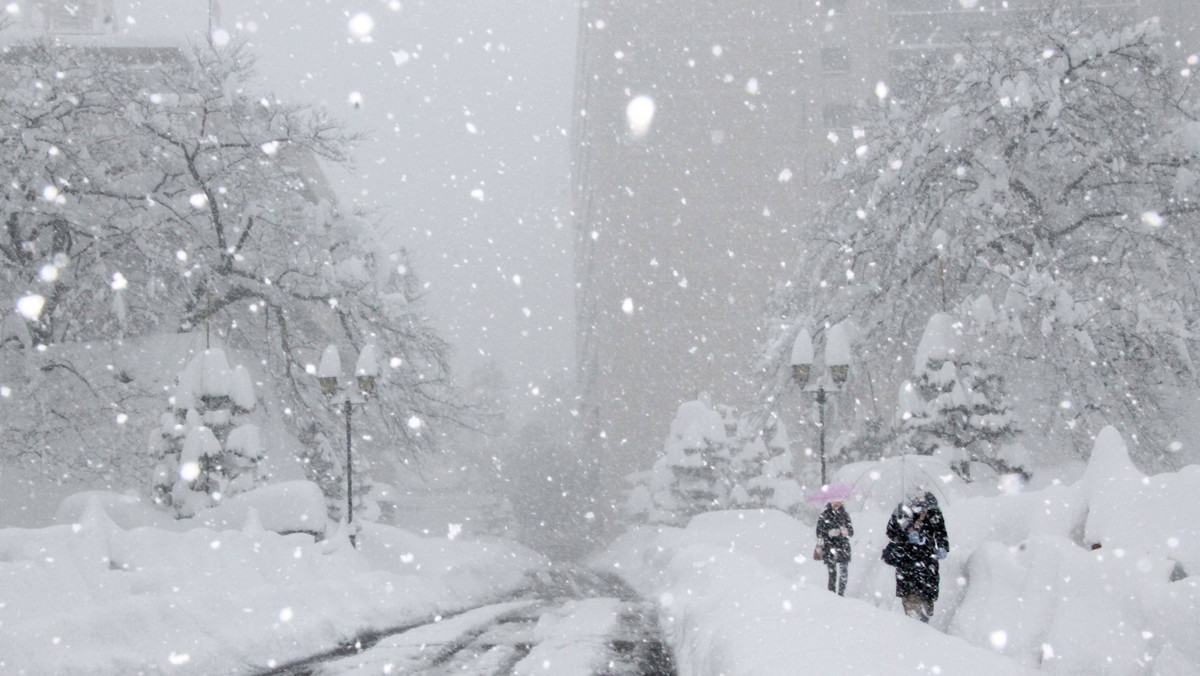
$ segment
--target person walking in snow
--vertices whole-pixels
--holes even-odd
[[[896,596],[901,598],[906,615],[927,623],[932,615],[934,604],[938,597],[940,580],[939,561],[947,555],[949,544],[943,515],[933,494],[926,491],[897,506],[885,529],[889,540],[889,552],[885,552],[885,561],[896,567]]]
[[[819,548],[829,573],[828,582],[828,590],[844,597],[847,580],[848,567],[851,557],[851,544],[849,539],[854,533],[850,516],[840,501],[830,501],[817,519],[816,532]]]

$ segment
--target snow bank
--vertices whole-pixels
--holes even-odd
[[[184,531],[202,527],[214,530],[242,529],[253,519],[260,528],[277,533],[306,533],[318,536],[325,535],[328,525],[325,500],[318,485],[307,481],[283,481],[233,496],[216,507],[203,510],[194,517],[176,520],[171,514],[157,508],[149,501],[141,497],[102,491],[87,491],[70,496],[62,502],[55,517],[55,524],[79,523],[89,509],[98,509],[122,529],[149,527],[175,531]]]
[[[263,528],[269,531],[280,533],[304,532],[320,536],[325,534],[328,523],[326,502],[320,487],[310,481],[286,481],[265,486],[229,498],[218,506],[202,511],[187,521],[212,529],[219,530],[244,528],[252,512]]]
[[[1191,574],[1200,569],[1200,466],[1147,478],[1133,467],[1120,434],[1110,428],[1099,434],[1090,461],[1078,482],[1021,493],[997,491],[989,496],[953,490],[943,505],[952,550],[941,566],[941,594],[929,626],[905,617],[894,594],[894,570],[880,562],[888,511],[850,511],[856,530],[846,598],[827,592],[825,565],[808,559],[814,545],[813,526],[773,511],[714,512],[694,517],[686,528],[646,527],[627,533],[592,563],[601,570],[616,572],[659,606],[664,633],[675,651],[680,674],[792,674],[804,664],[820,672],[871,673],[1021,673],[1028,669],[1061,674],[1200,674],[1200,585]]]
[[[1145,562],[1107,557],[1085,550],[1065,538],[1045,536],[1033,538],[1019,548],[987,543],[972,554],[968,565],[969,591],[957,611],[950,631],[974,643],[988,646],[1030,666],[1056,673],[1150,674],[1155,657],[1166,645],[1158,635],[1177,619],[1155,612],[1156,600],[1166,592],[1168,569]],[[1195,603],[1195,585],[1185,585],[1178,590]],[[1183,644],[1172,642],[1173,647],[1191,651],[1196,639],[1189,637]],[[1198,620],[1194,609],[1183,616],[1193,621]],[[1154,590],[1156,580],[1163,588]]]
[[[1177,561],[1190,573],[1200,573],[1200,539],[1197,535],[1197,519],[1200,514],[1200,466],[1187,466],[1179,472],[1148,477],[1136,469],[1130,460],[1125,442],[1113,428],[1108,427],[1099,435],[1082,481],[1088,506],[1085,536],[1088,542],[1119,552],[1119,556],[1149,556]]]
[[[100,510],[118,527],[126,530],[141,527],[151,527],[167,529],[173,529],[175,520],[172,515],[155,507],[152,502],[140,496],[103,491],[84,491],[67,496],[60,504],[55,514],[54,523],[68,525],[82,522],[88,510]]]
[[[953,574],[967,580],[949,631],[1051,673],[1200,673],[1200,638],[1192,630],[1200,620],[1200,587],[1188,574],[1200,569],[1197,549],[1200,545],[1200,467],[1191,466],[1173,474],[1145,477],[1130,462],[1125,442],[1111,426],[1098,435],[1089,464],[1078,484],[1018,496],[981,500],[948,513],[948,528],[970,534],[965,544],[970,554]],[[958,517],[959,527],[955,529],[949,513]]]
[[[790,676],[808,668],[817,673],[872,674],[922,672],[949,674],[1017,674],[1026,671],[1018,664],[895,613],[887,612],[861,600],[839,597],[826,591],[825,566],[805,559],[814,546],[812,527],[770,510],[710,513],[694,518],[685,530],[667,527],[639,529],[619,539],[610,550],[592,563],[598,568],[618,573],[642,593],[660,603],[660,621],[668,642],[673,646],[680,675],[721,674],[728,676]]]
[[[91,495],[72,499],[59,516],[75,515],[76,521],[40,529],[2,529],[0,538],[0,671],[45,674],[119,674],[151,671],[190,674],[249,672],[268,668],[339,644],[368,629],[394,626],[496,600],[524,585],[527,575],[548,565],[542,557],[511,543],[495,540],[456,541],[423,537],[377,524],[364,524],[355,551],[343,538],[317,542],[307,534],[280,535],[263,529],[274,510],[248,506],[240,529],[193,528],[180,532],[149,526],[124,528],[108,515],[111,509],[121,521],[136,522],[145,517],[136,503]]]

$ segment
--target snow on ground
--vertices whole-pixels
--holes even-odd
[[[1200,565],[1200,467],[1145,477],[1131,465],[1123,439],[1111,428],[1099,435],[1090,462],[1074,483],[987,495],[948,492],[943,503],[952,550],[942,565],[941,595],[929,626],[904,616],[894,595],[893,570],[879,561],[887,512],[852,510],[856,535],[846,598],[827,592],[825,565],[809,560],[814,544],[813,525],[773,510],[713,512],[697,516],[684,528],[642,526],[626,533],[590,563],[599,570],[615,572],[659,607],[660,622],[682,676],[769,676],[804,671],[863,674],[919,673],[1200,674],[1200,587],[1191,575]],[[355,551],[333,525],[327,539],[271,531],[303,530],[301,516],[320,507],[311,489],[285,481],[187,521],[168,520],[136,499],[107,493],[83,493],[64,502],[52,527],[0,529],[0,671],[8,673],[252,673],[334,647],[364,631],[404,626],[503,600],[549,564],[544,557],[505,540],[467,534],[452,528],[427,537],[389,526],[365,523]],[[614,602],[594,599],[570,604],[542,618],[534,632],[539,643],[522,664],[527,673],[549,673],[545,665],[585,672],[615,621]],[[453,622],[425,630],[440,635],[457,627]],[[403,653],[407,638],[388,646]],[[455,622],[483,621],[468,614]]]
[[[425,625],[381,640],[375,645],[359,654],[341,659],[317,670],[318,676],[325,674],[338,674],[342,676],[408,673],[427,661],[431,653],[435,653],[467,634],[481,632],[499,619],[533,606],[537,602],[525,600],[496,604],[470,610],[454,617]]]
[[[590,676],[594,671],[593,667],[602,663],[608,651],[607,638],[617,630],[621,604],[616,598],[572,600],[555,612],[542,615],[534,630],[537,645],[513,668],[514,676],[536,676],[552,673],[558,676]]]
[[[647,527],[626,535],[595,563],[620,574],[645,595],[661,603],[660,620],[666,639],[675,649],[675,661],[681,675],[791,676],[810,667],[815,673],[876,674],[911,673],[970,674],[1019,674],[1025,671],[1014,662],[861,599],[842,598],[826,591],[825,565],[805,559],[800,552],[811,553],[815,541],[810,527],[775,511],[713,512],[695,517],[685,529]]]
[[[306,534],[281,535],[264,529],[257,512],[244,512],[237,529],[198,527],[180,531],[146,525],[124,528],[106,513],[104,504],[122,504],[121,519],[134,520],[135,509],[119,497],[103,500],[94,495],[79,509],[63,507],[71,522],[40,529],[0,529],[0,671],[33,674],[168,672],[181,674],[248,673],[329,649],[367,629],[405,625],[499,599],[524,585],[529,574],[548,565],[543,557],[512,543],[488,537],[459,542],[445,537],[426,538],[379,524],[364,524],[355,551],[343,535],[318,542]]]
[[[1079,483],[1030,492],[955,499],[943,503],[952,550],[941,567],[941,594],[930,626],[905,617],[894,594],[894,570],[880,561],[888,512],[853,512],[856,534],[846,598],[827,592],[825,565],[807,558],[816,544],[811,526],[774,511],[713,512],[695,517],[686,528],[644,527],[626,534],[592,562],[597,568],[616,572],[647,597],[660,603],[660,620],[682,676],[795,674],[802,664],[824,673],[1022,673],[1029,669],[1062,674],[1200,674],[1200,585],[1187,573],[1200,570],[1200,467],[1189,467],[1177,473],[1145,477],[1132,466],[1120,435],[1108,428],[1098,437],[1089,466]]]

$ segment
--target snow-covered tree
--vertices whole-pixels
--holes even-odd
[[[223,348],[211,348],[194,356],[179,375],[170,402],[170,408],[161,416],[159,428],[150,436],[151,449],[160,460],[153,473],[153,493],[157,503],[173,508],[179,516],[190,516],[224,498],[251,489],[265,481],[258,471],[264,450],[259,428],[248,419],[257,402],[249,372],[241,365],[231,369]]]
[[[449,380],[448,346],[433,329],[422,308],[423,285],[382,217],[340,207],[324,182],[319,163],[346,163],[356,138],[319,109],[293,105],[252,91],[252,58],[242,45],[163,55],[152,70],[131,66],[121,52],[44,41],[7,46],[0,81],[0,227],[0,296],[18,308],[32,347],[183,330],[217,334],[226,345],[260,354],[285,408],[307,412],[335,426],[304,366],[327,345],[378,345],[384,367],[377,415],[366,419],[403,454],[433,449],[443,428],[467,415]]]
[[[731,456],[724,417],[713,407],[710,397],[705,393],[696,400],[681,404],[671,424],[669,436],[664,442],[663,453],[655,463],[648,479],[648,485],[635,490],[630,500],[636,505],[631,511],[652,523],[683,525],[694,515],[702,512],[722,509],[728,506],[731,481],[730,461]]]
[[[319,486],[326,500],[328,516],[336,521],[345,517],[346,501],[345,492],[346,488],[344,454],[335,450],[331,442],[319,425],[314,421],[301,430],[299,438],[303,446],[300,457],[306,478]]]
[[[835,446],[836,452],[835,456],[844,464],[878,460],[893,452],[897,445],[897,428],[893,421],[875,417],[868,417],[859,421],[858,427],[844,435],[844,442],[839,446]]]
[[[1020,465],[1011,465],[1003,455],[1006,443],[1014,439],[1018,433],[1003,386],[1003,378],[972,356],[969,337],[965,333],[965,324],[947,313],[935,313],[930,319],[916,350],[911,380],[905,382],[900,399],[900,446],[923,455],[940,454],[964,477],[969,479],[971,462],[982,462],[1000,473],[1026,472]]]
[[[929,320],[917,348],[913,363],[912,379],[901,385],[905,390],[900,396],[902,410],[899,417],[902,431],[902,441],[919,455],[930,455],[943,446],[950,452],[963,446],[959,442],[967,425],[966,417],[967,395],[959,380],[959,369],[965,361],[962,332],[964,326],[948,314],[936,313]],[[952,462],[958,463],[960,458],[951,458]]]
[[[761,478],[771,456],[771,450],[762,436],[755,436],[741,443],[736,441],[732,444],[735,450],[730,460],[731,489],[729,495],[729,503],[731,507],[739,509],[764,507],[770,490],[760,486],[757,490],[751,490],[751,482]]]
[[[995,372],[1005,374],[1022,418],[1047,448],[1071,447],[1086,455],[1092,435],[1108,422],[1120,425],[1139,441],[1134,455],[1149,466],[1173,462],[1165,451],[1179,433],[1180,406],[1197,392],[1195,316],[1200,312],[1200,279],[1194,273],[1200,242],[1200,123],[1196,122],[1197,96],[1187,71],[1165,61],[1155,22],[1116,29],[1057,8],[1020,31],[981,37],[955,58],[899,75],[879,104],[866,110],[852,152],[825,176],[825,202],[809,221],[795,269],[802,275],[781,286],[770,304],[769,335],[763,351],[770,398],[781,392],[787,356],[785,334],[806,316],[828,324],[853,316],[861,331],[859,358],[879,382],[901,382],[904,356],[920,335],[931,310],[951,312],[962,302],[987,295],[1002,300],[979,348]]]
[[[752,418],[744,418],[737,438],[741,441],[741,450],[733,455],[731,462],[733,487],[730,492],[730,506],[741,508],[772,508],[791,513],[803,500],[802,491],[794,473],[794,455],[790,448],[786,428],[776,415],[768,416],[766,424],[753,435],[747,435],[745,428],[751,424]]]

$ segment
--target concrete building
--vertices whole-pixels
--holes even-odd
[[[798,255],[795,225],[820,196],[813,194],[822,166],[847,148],[856,109],[876,101],[876,87],[900,63],[961,49],[963,33],[1003,32],[1036,4],[1031,0],[767,0],[744,2],[731,0],[583,0],[580,21],[574,118],[573,207],[576,231],[577,355],[584,413],[603,463],[616,475],[648,468],[656,457],[678,404],[708,390],[716,403],[736,404],[746,401],[764,301]],[[1161,15],[1184,49],[1198,44],[1196,31],[1183,31],[1185,0],[1081,0],[1090,9],[1125,20]],[[631,129],[626,109],[637,96],[653,101],[654,118],[646,129]]]

